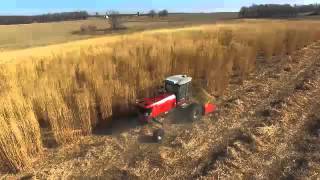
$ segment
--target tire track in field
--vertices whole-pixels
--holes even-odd
[[[257,92],[255,97],[254,102],[258,102],[260,105],[256,107],[257,103],[252,103],[247,109],[248,112],[244,111],[241,116],[248,120],[239,123],[239,126],[234,129],[241,129],[245,134],[251,127],[260,126],[271,122],[266,121],[256,120],[255,117],[257,115],[262,116],[270,116],[272,112],[265,107],[266,104],[270,104],[277,103],[277,100],[290,95],[290,90],[291,92],[296,88],[294,87],[303,81],[303,78],[312,67],[316,56],[319,51],[319,47],[314,45],[309,49],[304,50],[305,54],[304,62],[296,68],[292,67],[293,71],[287,75],[285,75],[281,80],[270,85],[266,85],[265,88],[268,88],[271,96],[268,98],[264,97],[262,93]],[[222,140],[217,144],[213,146],[210,154],[204,159],[208,159],[210,156],[209,160],[203,160],[207,163],[202,164],[197,172],[194,177],[199,177],[208,175],[209,171],[214,171],[218,169],[224,169],[224,165],[226,168],[234,166],[232,163],[232,160],[226,160],[227,153],[219,153],[223,155],[222,156],[217,153],[216,154],[217,149],[223,149],[220,152],[236,153],[242,150],[244,154],[250,154],[250,152],[255,149],[255,144],[251,142],[255,137],[249,136],[251,140],[249,141],[243,141],[246,143],[239,143],[239,139],[235,138],[229,138],[232,137],[232,132],[224,133]],[[222,176],[224,171],[214,173],[216,177]],[[219,164],[223,167],[217,167],[216,164],[222,160],[225,163]],[[239,169],[239,167],[234,167],[234,169]],[[296,70],[301,70],[298,72],[294,71]],[[249,146],[246,148],[242,147],[244,146]],[[250,109],[254,111],[250,112]],[[250,151],[246,151],[248,148]],[[316,54],[315,51],[318,51]],[[218,155],[218,159],[216,156]]]
[[[254,115],[250,117],[251,120],[244,124],[245,131],[252,140],[250,143],[243,141],[231,142],[225,149],[230,152],[226,158],[216,162],[215,167],[203,174],[212,177],[247,178],[274,178],[278,179],[280,175],[271,169],[279,169],[279,166],[275,166],[275,164],[284,164],[276,161],[272,163],[269,160],[273,158],[275,154],[271,153],[278,152],[274,148],[270,148],[268,144],[273,143],[274,147],[278,147],[281,143],[287,143],[291,141],[282,138],[287,134],[291,135],[293,129],[300,127],[303,121],[285,124],[284,118],[289,118],[290,121],[293,118],[299,119],[299,115],[304,115],[308,113],[308,107],[315,106],[312,102],[314,96],[320,93],[316,86],[312,87],[311,86],[319,83],[320,79],[319,66],[319,60],[315,55],[313,63],[309,64],[307,68],[300,70],[297,76],[286,84],[274,96],[272,96],[261,107],[256,110]],[[309,89],[315,88],[313,94],[308,94],[304,96],[305,91],[311,90]],[[268,166],[269,163],[271,167],[265,169],[264,166]],[[306,108],[301,108],[303,102]],[[291,117],[286,117],[286,116],[291,113]],[[290,103],[290,107],[286,106]],[[273,134],[271,137],[269,133]],[[265,153],[267,150],[269,154]],[[276,141],[276,137],[279,139]]]
[[[310,79],[305,79],[303,88],[299,88],[302,86],[297,86],[299,90],[295,92],[295,94],[290,101],[291,106],[285,109],[283,113],[282,120],[276,125],[279,127],[275,134],[271,143],[267,145],[267,151],[261,151],[269,156],[273,157],[266,167],[256,169],[256,176],[279,178],[292,178],[295,171],[304,169],[309,170],[306,159],[311,158],[307,156],[303,157],[300,153],[294,153],[296,148],[300,147],[305,148],[308,152],[308,146],[312,146],[319,151],[319,137],[315,137],[313,141],[310,135],[319,136],[318,131],[320,129],[320,125],[317,118],[314,114],[318,112],[320,105],[318,101],[320,97],[320,62],[318,62],[308,74]],[[268,136],[262,136],[261,140],[265,141]],[[305,173],[304,178],[311,176],[311,174]],[[306,127],[313,123],[315,123],[315,127]],[[317,177],[320,178],[319,169],[319,164],[318,165],[318,172]],[[319,153],[317,158],[319,163],[320,159]],[[310,130],[308,133],[308,128],[315,128]],[[261,162],[265,159],[260,158]],[[291,118],[287,118],[289,114]],[[307,138],[307,141],[302,140]],[[254,158],[260,157],[259,155]]]
[[[320,153],[319,155],[320,147],[320,115],[318,111],[320,108],[320,104],[316,103],[311,113],[307,118],[302,127],[298,129],[296,134],[292,137],[290,142],[287,142],[293,144],[286,150],[288,153],[285,157],[277,160],[278,161],[273,163],[281,167],[274,172],[281,179],[303,179],[307,178],[314,179],[320,178]]]

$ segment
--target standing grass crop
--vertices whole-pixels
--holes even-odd
[[[153,95],[155,86],[161,83],[164,77],[174,74],[187,74],[191,76],[211,95],[223,95],[232,74],[238,74],[243,81],[248,74],[254,70],[257,55],[262,55],[267,60],[273,56],[290,53],[312,42],[320,39],[320,29],[319,22],[307,21],[245,21],[240,23],[221,24],[213,26],[202,26],[183,29],[161,30],[116,37],[112,37],[112,43],[108,42],[102,43],[103,38],[95,39],[96,43],[68,52],[68,47],[61,53],[48,54],[48,56],[27,58],[18,63],[8,61],[1,65],[0,78],[1,97],[0,114],[0,163],[6,165],[11,171],[18,171],[27,167],[33,157],[42,151],[42,140],[47,139],[40,132],[43,124],[50,130],[57,144],[63,144],[76,141],[79,136],[90,135],[95,127],[103,122],[107,122],[121,115],[125,115],[133,111],[132,106],[137,98]]]

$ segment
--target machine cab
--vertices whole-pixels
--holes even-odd
[[[185,75],[176,75],[168,77],[165,81],[165,88],[166,92],[170,93],[175,94],[177,102],[179,105],[183,104],[189,100],[190,94],[191,82],[192,78]]]

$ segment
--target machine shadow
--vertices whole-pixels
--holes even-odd
[[[101,109],[97,108],[99,122],[93,130],[93,135],[104,136],[111,136],[118,135],[124,132],[128,132],[133,129],[146,126],[150,126],[154,128],[159,128],[159,123],[155,122],[146,123],[140,121],[138,113],[132,112],[123,116],[111,117],[107,119],[103,119],[101,115]],[[166,115],[161,118],[157,119],[163,124],[161,128],[167,129],[164,126],[170,126],[170,124],[192,124],[192,122],[188,120],[187,115],[187,110],[182,108],[176,108],[178,109],[173,109],[170,113]],[[145,143],[154,143],[152,135],[139,135],[139,141]]]
[[[130,131],[132,129],[143,126],[145,124],[138,120],[138,116],[137,115],[133,115],[133,116],[117,118],[111,118],[105,121],[102,121],[94,128],[93,133],[95,135],[116,135],[121,134],[121,133]]]
[[[175,109],[166,117],[169,122],[173,124],[192,124],[192,120],[191,122],[188,118],[188,112],[187,110],[182,108],[177,108],[179,109]]]
[[[114,117],[107,120],[100,121],[94,129],[93,132],[94,135],[103,136],[111,136],[118,135],[124,132],[128,132],[133,129],[146,126],[149,124],[140,121],[138,115],[134,114],[136,115],[131,115],[126,117],[116,118]],[[193,123],[186,118],[186,113],[184,109],[176,109],[174,110],[164,117],[162,123],[165,124],[161,127],[169,126],[167,125],[173,124],[171,125],[178,124],[191,124]],[[142,143],[155,143],[152,135],[141,135],[138,137],[138,141]],[[150,123],[154,123],[156,122],[152,122]]]
[[[148,135],[140,135],[138,138],[138,142],[142,143],[151,144],[152,144],[156,143],[153,137],[154,136]]]

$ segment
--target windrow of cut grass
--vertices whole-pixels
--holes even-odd
[[[46,56],[28,58],[18,63],[10,62],[1,64],[0,73],[0,103],[0,164],[4,164],[8,170],[17,171],[25,169],[33,157],[42,152],[44,138],[41,134],[42,129],[49,129],[57,146],[76,140],[81,135],[90,135],[95,127],[116,117],[127,114],[133,111],[133,104],[137,98],[153,95],[155,87],[161,83],[165,76],[176,74],[187,74],[191,76],[198,82],[211,94],[222,95],[227,87],[231,74],[238,74],[244,79],[251,72],[255,70],[256,56],[264,56],[266,60],[275,55],[288,54],[313,42],[320,39],[320,22],[312,21],[269,21],[248,21],[173,30],[162,30],[119,36],[117,41],[102,43],[96,38],[97,45],[93,44],[89,47],[83,47],[81,50],[55,54],[51,53]]]

